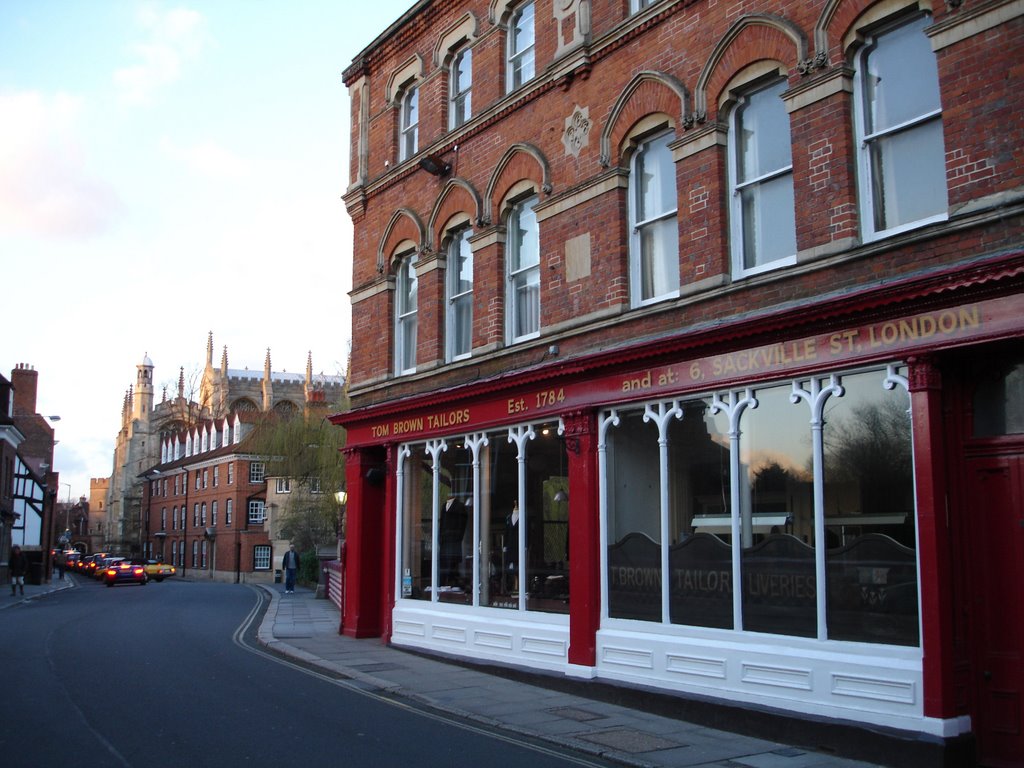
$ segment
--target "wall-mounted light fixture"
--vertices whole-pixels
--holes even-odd
[[[439,157],[432,155],[428,155],[421,158],[418,162],[419,166],[432,175],[440,177],[448,175],[451,171],[451,164],[443,161]]]

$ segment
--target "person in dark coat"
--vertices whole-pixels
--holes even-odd
[[[20,594],[24,596],[24,583],[28,568],[28,561],[20,546],[14,545],[11,551],[8,562],[11,579],[12,597],[17,594],[16,590],[20,588]]]
[[[284,555],[282,561],[282,566],[285,576],[285,593],[294,593],[297,569],[300,563],[300,559],[298,554],[295,550],[294,544],[291,544],[288,551]]]

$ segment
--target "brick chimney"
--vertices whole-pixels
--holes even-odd
[[[11,371],[11,383],[14,389],[14,415],[34,415],[36,411],[38,380],[38,372],[28,364],[20,363]]]

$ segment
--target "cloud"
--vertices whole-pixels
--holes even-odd
[[[227,148],[213,141],[205,141],[189,146],[179,146],[167,137],[161,137],[159,146],[162,152],[189,168],[195,174],[215,179],[240,179],[249,175],[251,166],[248,160],[238,155]]]
[[[122,203],[111,186],[90,174],[86,167],[78,127],[82,106],[81,100],[65,93],[49,95],[34,91],[0,91],[0,147],[0,234],[24,234],[75,237],[96,235],[107,230],[122,210]]]
[[[206,40],[204,17],[198,12],[184,8],[165,10],[154,4],[146,4],[138,14],[138,24],[145,38],[130,45],[130,49],[136,59],[135,63],[117,70],[113,73],[113,80],[123,101],[134,104],[148,104],[157,90],[179,79],[184,63],[198,57]]]

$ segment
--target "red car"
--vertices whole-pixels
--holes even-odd
[[[106,568],[103,575],[103,579],[108,587],[112,587],[116,584],[129,583],[134,583],[144,586],[147,582],[147,575],[143,565],[129,562],[125,559],[112,564]]]

